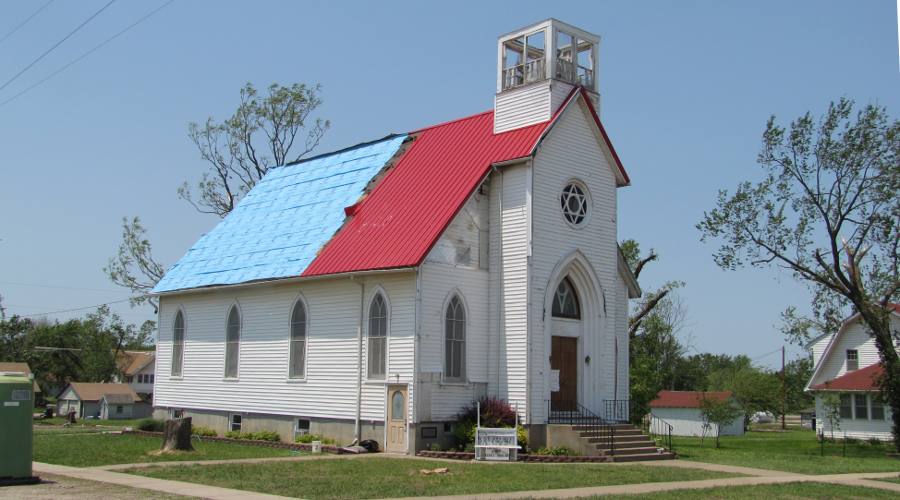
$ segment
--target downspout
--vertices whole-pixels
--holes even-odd
[[[361,441],[361,427],[362,383],[363,357],[363,329],[364,313],[365,285],[364,281],[359,282],[360,288],[360,303],[358,321],[357,340],[358,344],[357,369],[357,399],[355,419],[354,438],[352,445],[358,445]],[[351,281],[355,281],[355,277],[350,276]]]
[[[498,175],[499,179],[498,194],[498,228],[496,228],[498,233],[497,290],[498,294],[497,301],[497,362],[497,397],[504,393],[501,384],[502,379],[501,366],[501,351],[504,349],[501,342],[504,337],[503,333],[504,321],[504,306],[503,302],[504,298],[503,273],[503,205],[502,201],[503,195],[503,172],[494,166],[494,170]]]

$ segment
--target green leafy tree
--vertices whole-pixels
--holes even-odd
[[[18,362],[25,359],[26,337],[27,333],[32,327],[32,320],[14,315],[8,319],[4,318],[0,318],[0,361],[13,362]]]
[[[812,360],[810,356],[802,356],[786,364],[785,369],[786,409],[787,413],[796,413],[808,408],[814,404],[814,396],[805,390],[806,385],[812,376],[813,366]]]
[[[900,334],[891,330],[889,304],[897,301],[900,293],[900,195],[900,122],[889,117],[887,109],[870,104],[854,113],[854,103],[846,98],[831,104],[818,122],[808,113],[793,121],[787,128],[777,124],[774,116],[767,122],[758,159],[763,175],[758,181],[741,183],[734,192],[720,191],[715,208],[706,213],[698,225],[703,241],[715,240],[721,243],[713,255],[715,262],[724,269],[777,266],[790,271],[796,279],[810,287],[814,317],[795,322],[787,329],[801,332],[813,322],[826,325],[848,314],[848,307],[859,314],[873,336],[885,371],[880,383],[884,398],[892,408],[894,445],[900,450],[900,359],[893,345]],[[795,311],[788,311],[787,320],[799,319]]]
[[[822,403],[826,422],[829,424],[832,442],[835,437],[835,430],[840,430],[841,421],[840,406],[840,399],[838,394],[831,392],[824,392],[822,395]],[[824,440],[824,429],[822,429],[822,435]]]
[[[705,424],[714,424],[716,429],[715,440],[715,447],[720,448],[720,442],[721,430],[726,427],[745,414],[745,410],[730,399],[721,400],[716,398],[702,397],[700,403],[701,415]]]
[[[716,370],[709,374],[709,390],[716,391],[732,390],[735,399],[748,414],[759,412],[769,412],[775,414],[779,414],[781,410],[781,384],[778,374],[755,367],[751,363],[750,359],[745,356],[736,356],[732,366]]]
[[[330,121],[311,117],[322,103],[320,86],[297,83],[287,86],[272,83],[262,95],[250,82],[240,89],[240,101],[237,109],[231,117],[219,122],[211,117],[201,124],[189,123],[188,136],[197,148],[206,168],[193,188],[187,181],[178,189],[178,195],[200,212],[225,217],[237,203],[271,168],[300,160],[315,149],[330,126]],[[154,258],[150,241],[146,237],[146,231],[138,217],[123,219],[123,236],[117,253],[103,270],[112,282],[133,292],[132,305],[148,303],[156,308],[159,304],[146,295],[163,276],[166,267]]]

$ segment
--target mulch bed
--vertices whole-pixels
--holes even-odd
[[[583,463],[612,462],[611,457],[605,456],[576,456],[554,455],[518,454],[518,461],[526,462],[545,463]],[[416,455],[421,457],[463,460],[474,460],[475,454],[471,452],[441,451],[419,451]]]
[[[203,436],[199,438],[201,441],[210,441],[232,443],[254,446],[303,451],[312,451],[312,445],[307,443],[288,443],[277,441],[251,440],[212,436]],[[125,431],[122,434],[130,434],[157,437],[164,437],[164,432],[157,432],[137,430]],[[336,454],[342,454],[347,453],[335,445],[321,445],[322,452]]]

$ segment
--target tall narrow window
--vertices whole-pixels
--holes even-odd
[[[857,419],[866,420],[869,418],[868,414],[868,410],[867,395],[862,393],[856,393],[852,395],[854,398],[855,414],[854,418]]]
[[[290,357],[289,378],[303,378],[305,374],[305,354],[307,331],[307,315],[304,303],[299,299],[294,306],[291,317],[290,342]]]
[[[846,360],[847,368],[846,366],[847,371],[854,371],[858,369],[858,351],[854,349],[847,349],[846,352]]]
[[[561,281],[556,290],[552,306],[552,316],[556,317],[574,319],[580,319],[580,309],[577,295],[571,282],[567,276]]]
[[[446,379],[461,380],[465,378],[466,342],[466,320],[464,307],[458,295],[454,295],[448,304],[445,315],[445,375]]]
[[[840,405],[839,410],[840,418],[845,419],[853,419],[852,408],[851,394],[843,393],[845,394],[840,394]]]
[[[240,343],[241,325],[240,314],[236,305],[230,308],[227,321],[226,338],[225,365],[225,378],[236,378],[238,374]]]
[[[879,394],[872,394],[870,398],[871,404],[871,418],[874,420],[884,420],[885,416],[884,408],[883,403]]]
[[[385,378],[386,372],[387,338],[387,304],[382,294],[378,292],[372,301],[369,310],[368,335],[368,377],[375,379]]]
[[[173,347],[171,365],[171,375],[177,377],[182,376],[183,365],[184,345],[185,331],[183,314],[180,309],[175,316],[173,327]]]

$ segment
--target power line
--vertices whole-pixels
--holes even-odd
[[[22,286],[35,287],[59,289],[81,291],[111,292],[118,291],[114,289],[103,289],[95,288],[77,287],[58,285],[54,285],[31,283],[20,282],[4,281],[0,281],[0,285]]]
[[[169,0],[163,4],[142,17],[130,25],[79,56],[42,79],[2,102],[0,102],[0,106],[5,105],[31,90],[39,86],[60,73],[77,63],[115,39],[122,35],[161,10],[175,1]]]
[[[55,0],[49,0],[35,11],[28,17],[16,26],[10,31],[1,38],[0,39],[0,45],[7,39],[14,34],[21,28],[42,11],[51,4]]]
[[[42,316],[54,314],[58,314],[70,312],[75,312],[89,309],[93,309],[98,308],[102,306],[125,302],[131,300],[131,298],[127,298],[125,299],[117,300],[94,305],[76,308],[39,313],[26,315],[23,315],[20,317],[31,318],[38,316]]]
[[[4,83],[0,88],[2,90],[45,57],[91,21],[117,0],[110,0],[110,1],[84,21],[60,40],[35,59],[15,75]]]

